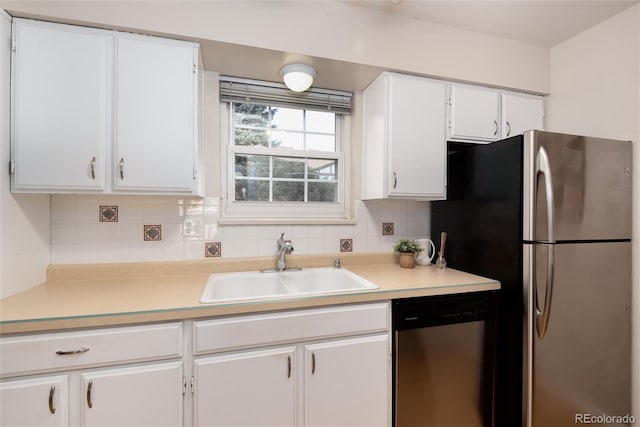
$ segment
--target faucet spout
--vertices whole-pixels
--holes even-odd
[[[281,233],[281,235],[277,242],[278,256],[277,271],[284,271],[286,268],[286,255],[292,253],[294,249],[290,241],[284,241],[284,234],[286,233]]]

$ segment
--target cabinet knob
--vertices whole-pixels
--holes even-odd
[[[48,404],[50,413],[53,414],[55,414],[56,410],[54,404],[54,398],[55,390],[56,390],[55,386],[51,386],[49,394]]]

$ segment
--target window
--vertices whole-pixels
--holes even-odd
[[[338,202],[338,169],[339,155],[336,151],[336,115],[332,113],[249,104],[232,103],[233,119],[234,185],[234,202]]]
[[[320,111],[303,106],[258,102],[242,102],[235,99],[222,104],[223,143],[226,153],[226,167],[223,178],[226,182],[226,195],[222,213],[223,221],[244,220],[259,220],[291,222],[347,219],[348,215],[347,167],[348,161],[348,117],[331,111]]]

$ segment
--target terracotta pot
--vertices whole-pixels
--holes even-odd
[[[415,266],[415,254],[413,253],[400,253],[399,259],[399,263],[402,268],[414,268]]]

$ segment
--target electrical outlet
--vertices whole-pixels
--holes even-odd
[[[186,218],[183,223],[183,237],[196,237],[201,236],[202,227],[201,220],[193,218]]]

